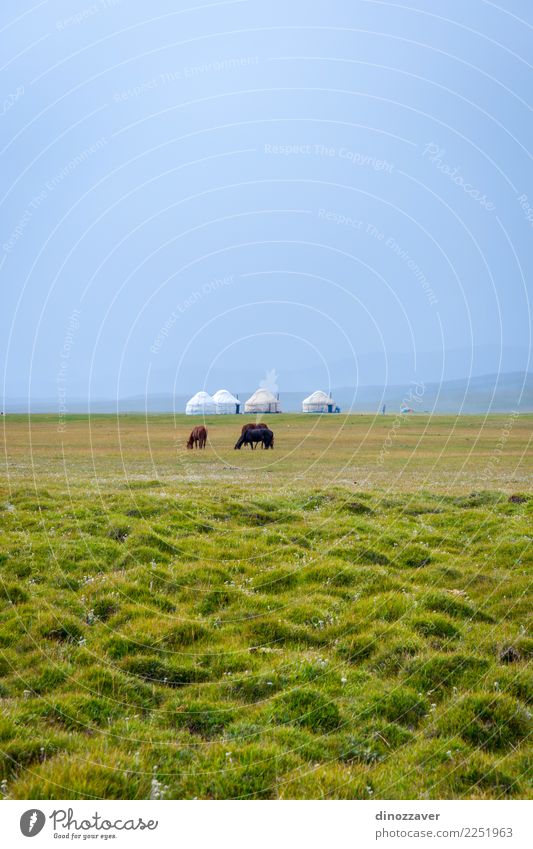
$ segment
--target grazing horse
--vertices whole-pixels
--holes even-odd
[[[192,429],[189,439],[187,443],[187,448],[190,449],[197,448],[201,449],[205,448],[207,440],[207,436],[208,432],[206,427],[202,425],[196,426]]]
[[[241,434],[244,438],[245,433],[249,430],[253,430],[261,428],[269,428],[265,423],[260,422],[256,424],[254,423],[249,423],[242,426]],[[253,451],[253,445],[250,441],[246,443],[251,446]],[[263,444],[261,446],[263,449]]]
[[[267,428],[268,430],[268,425],[264,423],[260,422],[261,423],[250,423],[243,425],[241,432],[242,436],[247,430],[251,430],[261,428]]]
[[[240,450],[243,444],[250,444],[253,451],[256,443],[261,442],[262,446],[266,449],[270,448],[273,449],[274,443],[274,433],[268,428],[265,427],[261,428],[248,429],[243,433],[233,448]]]

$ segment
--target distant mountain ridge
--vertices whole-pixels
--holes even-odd
[[[491,412],[533,412],[533,373],[510,372],[428,383],[414,381],[385,386],[374,385],[357,387],[341,386],[332,390],[331,394],[343,412],[379,412],[384,404],[388,413],[398,412],[403,406],[410,407],[416,412],[480,414]],[[95,398],[90,400],[79,398],[66,398],[67,413],[89,413],[138,412],[157,413],[170,412],[183,413],[190,394],[151,393],[146,396],[136,395],[117,399]],[[307,385],[300,391],[279,392],[283,412],[301,412],[301,403],[305,396],[316,389],[328,390],[326,386]],[[58,412],[58,400],[53,398],[32,398],[29,407],[30,412]],[[5,413],[28,412],[28,400],[20,398],[6,399]],[[258,387],[252,387],[245,391],[234,392],[236,387],[226,386],[244,402]]]
[[[308,393],[319,387],[326,391],[333,387],[399,386],[411,380],[435,383],[466,379],[467,374],[478,379],[497,374],[524,373],[532,370],[530,348],[485,344],[441,350],[381,351],[361,351],[355,345],[353,358],[337,357],[325,349],[321,357],[312,359],[308,351],[283,350],[282,339],[273,344],[258,340],[246,358],[231,349],[212,363],[203,351],[203,357],[192,354],[185,360],[170,352],[137,365],[134,356],[119,365],[113,353],[92,368],[84,358],[72,356],[68,363],[65,385],[70,399],[96,398],[101,399],[123,398],[128,399],[141,397],[146,392],[154,396],[174,394],[191,396],[205,386],[212,393],[223,387],[242,397],[254,391],[269,373],[275,373],[280,390],[286,393]],[[5,395],[10,400],[22,398],[30,384],[33,396],[52,400],[57,392],[57,370],[51,370],[46,362],[37,360],[32,364],[31,385],[25,371],[14,363],[7,369],[5,379]]]
[[[399,385],[410,379],[433,383],[466,379],[466,375],[483,378],[495,374],[525,373],[530,370],[530,352],[526,348],[490,345],[480,345],[473,348],[452,348],[445,351],[387,352],[358,352],[355,359],[328,359],[327,367],[284,356],[283,351],[259,352],[248,362],[228,360],[224,366],[208,366],[200,362],[189,362],[179,375],[169,366],[152,370],[149,390],[158,394],[175,385],[183,394],[196,392],[206,382],[215,391],[221,387],[249,387],[254,390],[270,368],[276,371],[279,385],[284,392],[299,392],[308,387],[310,392],[319,385],[326,391],[331,387]],[[137,394],[136,390],[124,390],[123,395],[133,396]]]
[[[354,390],[349,387],[341,387],[335,391],[334,396],[338,404],[344,409],[350,408],[356,411],[366,410],[370,411],[378,409],[384,404],[389,412],[397,411],[403,405],[418,411],[456,414],[461,413],[470,414],[492,412],[529,412],[533,411],[533,373],[513,372],[505,374],[492,374],[441,382],[417,383],[413,382],[385,387],[375,386],[361,387],[354,396]]]

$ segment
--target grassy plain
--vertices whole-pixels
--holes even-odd
[[[8,798],[531,798],[532,638],[530,630],[533,520],[533,416],[453,417],[277,416],[270,419],[276,435],[275,451],[232,450],[244,417],[212,418],[207,451],[187,452],[184,444],[193,420],[182,416],[68,416],[60,430],[55,416],[7,416],[3,422],[5,475],[0,495],[0,782]]]

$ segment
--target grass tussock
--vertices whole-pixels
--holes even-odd
[[[32,470],[25,476],[22,448],[10,487],[0,493],[0,776],[7,798],[368,798],[524,798],[530,796],[533,638],[530,632],[533,500],[522,478],[507,489],[469,479],[458,491],[430,492],[417,485],[392,492],[388,478],[362,490],[347,477],[344,484],[326,485],[321,478],[340,463],[342,444],[325,453],[320,475],[299,470],[308,446],[266,472],[258,468],[273,452],[228,452],[227,462],[249,464],[230,475],[208,451],[189,456],[185,449],[165,468],[163,435],[154,440],[153,461],[161,464],[160,480],[145,464],[137,441],[147,422],[129,420],[121,461],[128,467],[129,481],[101,432],[97,433],[99,482],[86,458],[86,424],[81,418],[69,424],[66,443],[69,486],[47,465],[48,423],[43,419],[33,461],[41,463],[36,490]],[[279,458],[284,439],[298,441],[298,426],[280,416],[273,460]],[[472,450],[471,425],[463,424],[464,445],[456,434],[456,452]],[[161,417],[158,434],[173,433],[174,420]],[[317,424],[318,447],[334,421]],[[527,439],[520,420],[514,426],[512,440]],[[348,421],[350,453],[359,422]],[[405,437],[418,423],[405,421]],[[366,468],[364,451],[357,463]]]

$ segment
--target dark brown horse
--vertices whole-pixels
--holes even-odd
[[[190,449],[196,448],[203,449],[206,445],[208,432],[206,427],[202,425],[196,426],[192,429],[189,439],[187,443],[187,448]]]
[[[265,449],[274,448],[274,433],[268,428],[262,427],[264,428],[254,428],[246,430],[240,437],[234,447],[235,449],[240,450],[243,444],[249,444],[254,451],[255,446],[259,441]]]
[[[244,440],[244,437],[247,431],[252,431],[250,430],[269,428],[265,423],[260,422],[258,423],[250,423],[243,425],[241,432],[241,438],[243,438],[243,442],[241,444],[245,444],[250,445],[253,451],[254,446],[252,442]],[[262,443],[261,445],[262,449],[264,447]]]

